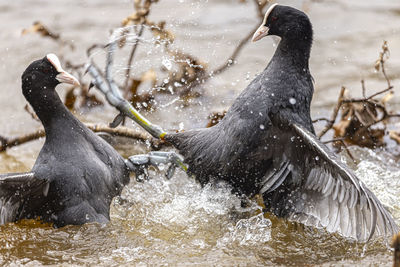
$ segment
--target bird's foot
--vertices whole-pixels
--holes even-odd
[[[183,162],[183,158],[174,152],[153,151],[147,154],[134,155],[130,157],[126,160],[126,164],[131,171],[135,172],[137,181],[141,181],[148,180],[149,175],[148,174],[148,167],[153,166],[159,169],[163,165],[169,165],[165,175],[167,179],[171,178],[175,172],[176,166],[187,172],[187,166]]]
[[[120,111],[120,113],[111,124],[111,127],[117,127],[122,122],[124,117],[126,116],[132,119],[154,137],[162,140],[166,133],[158,126],[151,123],[138,112],[127,100],[123,98],[118,86],[113,79],[112,76],[113,57],[117,45],[117,41],[113,41],[106,46],[108,50],[107,58],[106,62],[105,73],[103,74],[92,60],[86,65],[86,72],[92,76],[92,81],[90,87],[95,86],[104,94],[106,99],[109,103]],[[89,59],[91,50],[89,48],[88,53]]]

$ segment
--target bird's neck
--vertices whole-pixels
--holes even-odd
[[[312,37],[304,37],[300,39],[295,39],[283,37],[280,42],[273,58],[273,60],[280,61],[285,64],[289,64],[297,68],[302,71],[307,70],[308,72],[309,64],[309,60],[312,42]]]
[[[46,135],[49,135],[52,131],[54,127],[58,127],[56,121],[61,121],[66,125],[69,121],[74,122],[75,118],[69,111],[65,106],[61,100],[55,89],[40,89],[34,89],[29,92],[39,92],[41,93],[36,93],[25,94],[25,89],[24,92],[25,98],[26,98],[34,110],[36,114],[41,121],[45,129]],[[40,92],[40,90],[46,90],[41,92]]]

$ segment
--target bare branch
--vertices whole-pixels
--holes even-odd
[[[361,80],[362,92],[363,98],[366,98],[366,91],[365,82],[363,79]]]
[[[130,128],[124,127],[112,128],[106,125],[100,124],[90,124],[86,124],[86,126],[94,132],[101,132],[110,134],[116,136],[124,137],[128,138],[142,142],[149,142],[152,149],[159,149],[162,147],[169,146],[169,144],[159,140],[152,138],[149,134],[137,131]],[[0,136],[0,152],[12,147],[16,146],[45,137],[45,133],[44,129],[39,129],[34,132],[15,137],[8,137]]]
[[[315,122],[323,121],[330,122],[331,120],[327,118],[318,118],[313,120],[312,119],[312,123],[317,123]]]
[[[344,96],[345,88],[346,87],[342,86],[338,99],[337,103],[332,114],[331,118],[328,122],[326,126],[324,128],[318,135],[318,137],[319,139],[327,133],[333,126],[343,101]]]
[[[336,138],[322,142],[325,144],[336,142],[340,141],[344,141],[346,139],[344,138]]]
[[[389,91],[394,88],[392,87],[394,86],[389,86],[389,87],[378,92],[372,95],[367,98],[366,99],[366,100],[370,100],[374,98],[379,95]],[[383,71],[383,68],[382,69]]]
[[[44,129],[40,129],[32,133],[26,134],[25,134],[21,136],[9,138],[5,137],[1,137],[1,142],[0,151],[4,151],[8,148],[9,148],[26,143],[30,141],[36,140],[45,136],[45,134]]]
[[[235,61],[240,52],[244,46],[244,45],[248,43],[248,42],[251,38],[258,27],[258,24],[257,27],[253,28],[239,43],[237,47],[235,49],[232,54],[226,61],[226,62],[219,67],[217,68],[213,71],[211,73],[215,75],[221,74],[224,71],[229,67],[234,64]]]
[[[356,162],[355,158],[352,154],[348,148],[348,147],[344,141],[345,140],[339,140],[339,141],[345,149],[347,153],[354,163],[355,162]]]

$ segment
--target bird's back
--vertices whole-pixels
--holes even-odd
[[[174,133],[166,135],[166,140],[172,143],[184,157],[189,166],[189,171],[194,174],[199,181],[205,183],[214,178],[228,180],[240,193],[251,194],[258,192],[257,184],[269,168],[273,168],[273,160],[275,152],[284,144],[280,130],[284,131],[285,125],[274,125],[274,116],[281,113],[290,120],[298,121],[307,128],[313,131],[309,110],[310,102],[313,90],[312,79],[307,69],[305,75],[283,71],[286,67],[274,57],[266,69],[254,79],[235,101],[225,116],[216,126],[209,128],[192,130],[180,133]]]

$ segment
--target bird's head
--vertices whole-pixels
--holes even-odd
[[[79,85],[79,81],[73,76],[64,70],[63,69],[60,62],[58,58],[55,54],[48,54],[43,58],[35,61],[30,64],[27,68],[22,75],[22,87],[25,95],[31,94],[33,90],[53,90],[58,84],[63,83],[75,85]]]
[[[307,39],[311,41],[312,37],[312,26],[310,21],[307,15],[303,12],[297,9],[287,6],[279,5],[274,3],[267,11],[265,15],[262,23],[253,36],[252,41],[254,42],[259,40],[266,36],[271,35],[275,35],[283,38],[295,40],[307,40]]]

